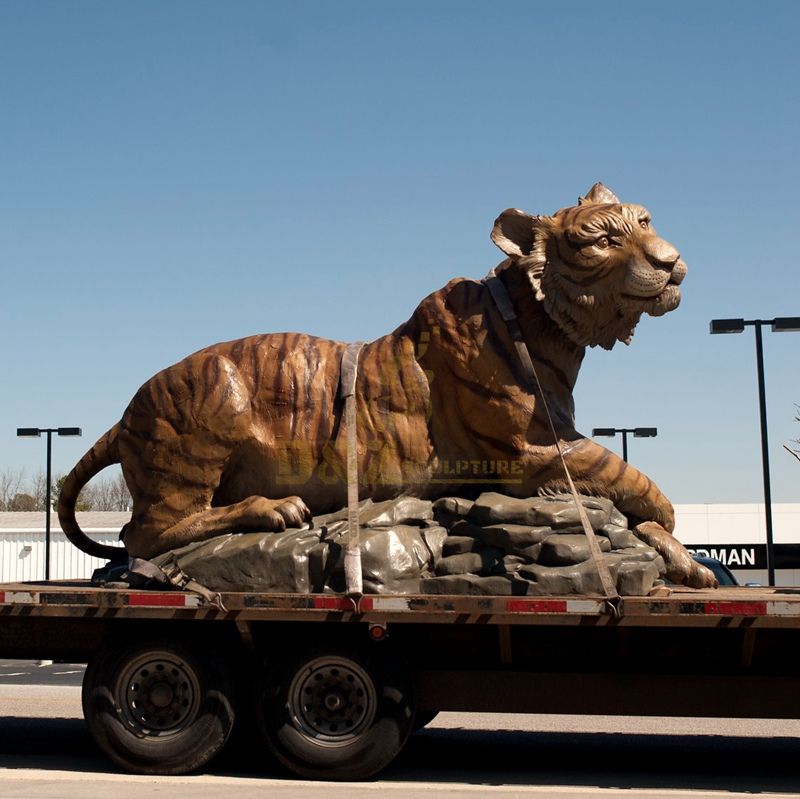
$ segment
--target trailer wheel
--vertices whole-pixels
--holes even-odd
[[[267,746],[282,764],[295,773],[306,778],[328,780],[356,780],[368,778],[387,766],[399,752],[410,734],[415,711],[410,680],[402,667],[386,658],[365,653],[341,652],[330,650],[307,655],[268,666],[264,671],[259,689],[259,725]]]
[[[83,711],[90,731],[99,748],[116,763],[128,771],[145,774],[183,774],[203,766],[222,748],[232,731],[234,719],[234,691],[226,665],[213,653],[200,651],[187,645],[164,641],[106,647],[95,656],[88,666],[83,683]]]

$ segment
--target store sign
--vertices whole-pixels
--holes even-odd
[[[709,544],[707,545],[686,545],[689,552],[694,555],[714,558],[730,568],[739,569],[766,569],[766,545],[729,545]]]
[[[715,558],[725,565],[732,569],[767,569],[766,544],[685,544],[686,548],[694,555]],[[773,548],[776,569],[800,569],[800,544],[775,544]]]

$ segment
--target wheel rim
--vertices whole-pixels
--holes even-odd
[[[348,659],[332,657],[318,658],[308,663],[295,675],[288,692],[288,707],[295,726],[315,742],[332,746],[346,743],[364,732],[374,720],[377,707],[377,696],[374,684],[368,673],[356,663]]]
[[[166,651],[151,651],[136,657],[121,669],[115,684],[115,701],[125,724],[141,737],[162,737],[174,735],[182,731],[197,718],[200,702],[201,691],[198,676],[193,667],[177,655]]]

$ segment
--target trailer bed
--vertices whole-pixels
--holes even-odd
[[[0,619],[17,616],[40,617],[158,619],[191,619],[241,621],[280,621],[389,623],[486,624],[585,624],[754,627],[800,627],[800,589],[729,587],[712,590],[696,590],[678,587],[661,588],[648,597],[623,597],[615,607],[600,596],[522,597],[411,595],[369,595],[362,598],[357,608],[347,597],[323,594],[308,595],[231,592],[220,594],[220,606],[190,592],[123,589],[93,586],[87,581],[0,583]]]
[[[369,595],[357,605],[343,596],[225,592],[213,602],[195,593],[92,586],[87,581],[0,583],[0,657],[88,662],[83,691],[86,718],[97,745],[121,767],[143,773],[183,773],[200,767],[224,745],[235,723],[251,730],[254,713],[268,749],[297,774],[320,778],[362,778],[366,773],[351,748],[370,747],[370,773],[392,761],[409,732],[442,710],[627,715],[800,718],[800,593],[797,589],[733,587],[706,591],[664,586],[646,597],[626,597],[612,604],[600,596],[541,597]],[[391,729],[395,738],[373,740],[371,729]],[[342,725],[371,725],[368,732],[349,735]],[[303,740],[302,757],[285,742]],[[343,745],[332,750],[326,742],[330,737]],[[218,715],[199,712],[206,702]]]

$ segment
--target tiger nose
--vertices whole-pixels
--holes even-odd
[[[670,271],[680,258],[680,253],[676,248],[667,242],[661,239],[649,242],[645,245],[645,254],[649,262],[654,266],[658,268]]]

